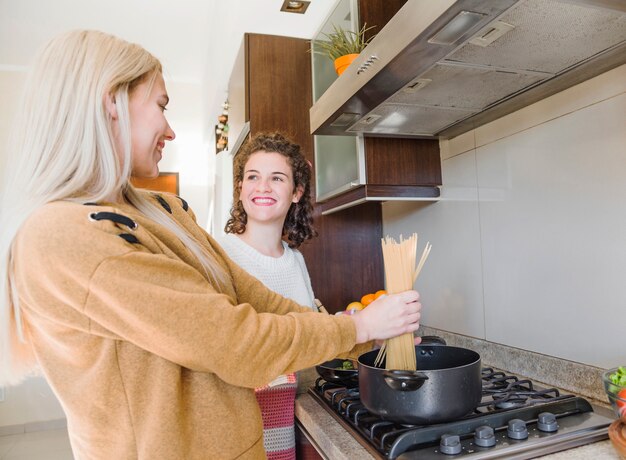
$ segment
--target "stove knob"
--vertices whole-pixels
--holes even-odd
[[[496,440],[493,428],[487,425],[476,428],[474,435],[474,440],[475,444],[481,447],[492,447],[496,445]]]
[[[537,427],[540,431],[547,432],[557,432],[558,428],[557,420],[555,415],[549,412],[543,412],[538,415],[538,420]]]
[[[524,421],[520,419],[513,419],[508,422],[507,435],[509,438],[518,440],[527,439],[528,437],[528,431],[526,425]]]
[[[443,454],[453,455],[461,453],[462,447],[459,436],[455,435],[443,434],[440,439],[440,449]]]

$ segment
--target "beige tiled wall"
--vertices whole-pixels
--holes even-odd
[[[416,286],[423,294],[423,324],[430,326],[573,361],[605,368],[626,363],[626,353],[621,339],[626,318],[626,292],[623,288],[626,271],[626,65],[613,70],[463,135],[441,143],[443,184],[441,201],[431,205],[387,202],[383,205],[384,233],[392,235],[418,232],[423,243],[429,239],[434,248]]]

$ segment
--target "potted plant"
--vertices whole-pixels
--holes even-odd
[[[339,76],[367,45],[374,37],[374,35],[366,39],[364,34],[376,26],[367,27],[365,23],[362,28],[356,32],[344,29],[333,24],[334,32],[327,34],[323,34],[326,39],[316,40],[311,49],[316,53],[327,56],[334,61],[336,71]]]

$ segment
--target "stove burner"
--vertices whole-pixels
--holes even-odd
[[[548,453],[607,438],[606,428],[612,420],[607,417],[594,414],[591,405],[584,399],[561,393],[556,388],[546,389],[535,388],[532,382],[485,367],[482,371],[483,393],[481,403],[473,412],[456,421],[432,425],[408,425],[391,422],[369,412],[360,401],[359,388],[347,388],[318,378],[313,388],[308,391],[313,396],[376,458],[417,458],[421,459],[463,457],[480,458],[485,455],[492,459],[496,449],[521,449],[525,442],[530,447],[528,457],[519,456],[515,458],[533,458],[539,452]],[[596,424],[583,430],[585,437],[578,435],[575,442],[567,437],[565,447],[558,447],[558,443],[545,441],[547,436],[560,437],[578,416],[586,424]],[[549,445],[549,450],[539,450],[535,445],[543,443]]]
[[[507,399],[500,399],[500,396],[496,397],[494,395],[494,406],[498,409],[509,409],[519,407],[523,407],[528,399],[521,395],[506,395],[505,398]]]

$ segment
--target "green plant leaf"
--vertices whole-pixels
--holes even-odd
[[[359,54],[369,43],[373,39],[375,35],[365,40],[365,33],[376,26],[367,27],[366,22],[361,29],[356,32],[343,29],[333,23],[333,32],[329,34],[322,34],[324,39],[312,41],[309,51],[318,54],[327,56],[333,61],[339,57],[349,54]]]

